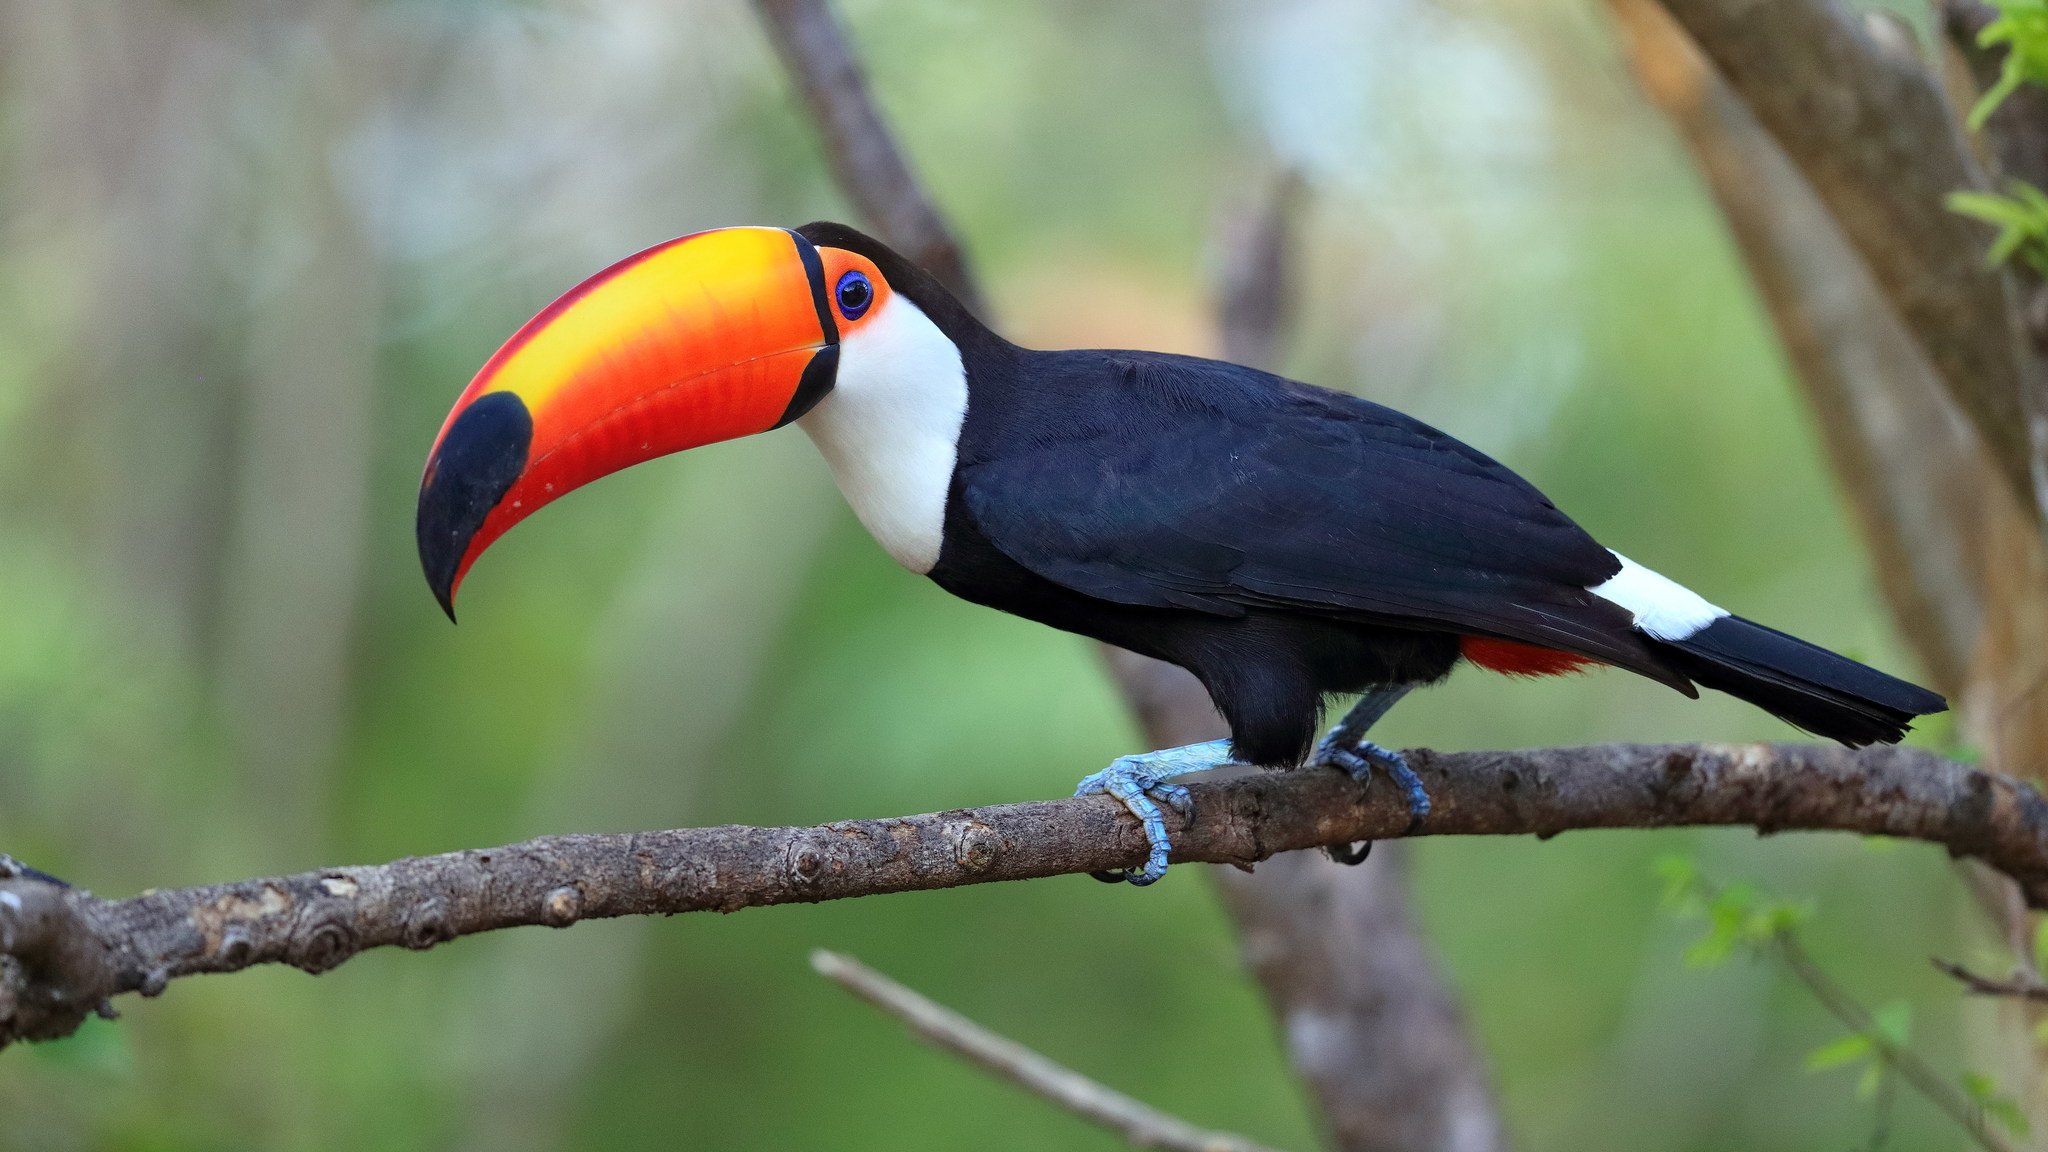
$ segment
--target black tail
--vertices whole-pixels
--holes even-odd
[[[1943,697],[1776,630],[1733,615],[1722,617],[1682,641],[1651,641],[1674,668],[1705,686],[1721,690],[1753,704],[1804,730],[1856,747],[1874,743],[1895,743],[1904,737],[1914,716],[1943,711],[1948,707]]]

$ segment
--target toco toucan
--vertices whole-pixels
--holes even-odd
[[[1405,785],[1417,820],[1429,801],[1400,755],[1363,741],[1364,730],[1408,690],[1444,679],[1461,660],[1508,674],[1553,674],[1599,663],[1624,668],[1696,697],[1696,683],[1733,694],[1809,731],[1855,746],[1900,740],[1914,716],[1944,709],[1941,696],[1741,617],[1602,546],[1526,481],[1489,457],[1410,417],[1356,397],[1220,361],[1141,351],[1024,349],[997,336],[930,275],[872,238],[844,225],[816,222],[798,229],[722,228],[662,243],[593,275],[525,324],[478,372],[446,419],[426,464],[417,507],[417,541],[426,578],[446,611],[474,560],[510,526],[573,488],[652,457],[796,423],[813,439],[858,518],[893,559],[960,597],[1186,667],[1202,681],[1230,728],[1231,740],[1122,757],[1079,789],[1114,794],[1144,822],[1152,851],[1134,884],[1163,875],[1170,845],[1156,801],[1184,807],[1188,793],[1168,778],[1231,761],[1278,768],[1309,761],[1365,775],[1376,762]],[[1315,737],[1326,695],[1364,692],[1361,702],[1319,746]]]

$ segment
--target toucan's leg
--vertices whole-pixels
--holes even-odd
[[[1092,875],[1110,882],[1125,880],[1138,887],[1156,882],[1167,871],[1170,841],[1158,802],[1164,802],[1186,817],[1192,810],[1191,796],[1185,787],[1164,782],[1173,777],[1231,763],[1228,740],[1218,740],[1117,758],[1108,768],[1084,778],[1076,788],[1075,796],[1106,793],[1118,799],[1141,820],[1150,848],[1147,861],[1139,872],[1099,872]]]
[[[1319,743],[1312,762],[1346,771],[1361,782],[1368,782],[1375,763],[1406,791],[1411,817],[1407,832],[1413,832],[1429,814],[1432,804],[1421,782],[1402,754],[1364,739],[1366,732],[1417,685],[1399,684],[1372,690],[1365,694]],[[1370,840],[1354,851],[1349,845],[1325,847],[1326,854],[1339,863],[1358,864],[1371,852]]]

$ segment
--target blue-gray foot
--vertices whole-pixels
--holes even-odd
[[[1076,788],[1075,796],[1105,793],[1118,799],[1141,821],[1149,847],[1148,859],[1142,869],[1091,873],[1097,878],[1109,882],[1125,881],[1138,886],[1153,884],[1166,873],[1171,843],[1159,804],[1164,803],[1186,818],[1192,814],[1192,798],[1186,787],[1166,782],[1174,777],[1231,763],[1226,739],[1117,758],[1108,768],[1084,778]]]
[[[1363,739],[1345,741],[1342,726],[1324,738],[1317,749],[1313,763],[1344,770],[1362,784],[1369,784],[1374,766],[1378,766],[1404,789],[1411,817],[1403,835],[1412,833],[1421,826],[1431,810],[1431,801],[1420,779],[1402,754]],[[1369,856],[1371,842],[1367,841],[1356,850],[1349,845],[1328,845],[1324,851],[1331,859],[1344,864],[1358,864]]]

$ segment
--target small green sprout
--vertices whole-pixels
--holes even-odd
[[[1972,131],[1980,130],[1993,111],[2023,83],[2048,84],[2048,0],[1988,0],[2001,14],[1978,34],[1978,44],[1986,48],[2002,44],[2008,46],[1999,80],[1979,99],[1968,114],[1968,125]]]
[[[2024,1138],[2030,1134],[2030,1124],[2024,1112],[2012,1096],[1999,1091],[1998,1082],[1991,1076],[1975,1072],[1965,1072],[1961,1079],[1963,1090],[1972,1102],[1989,1118],[1995,1121],[2017,1137]]]
[[[1951,211],[1990,223],[2001,230],[1985,256],[1986,265],[1995,269],[2017,256],[2038,274],[2048,277],[2048,195],[2024,181],[2008,181],[2009,196],[1973,191],[1954,191],[1945,197],[1944,204]]]

